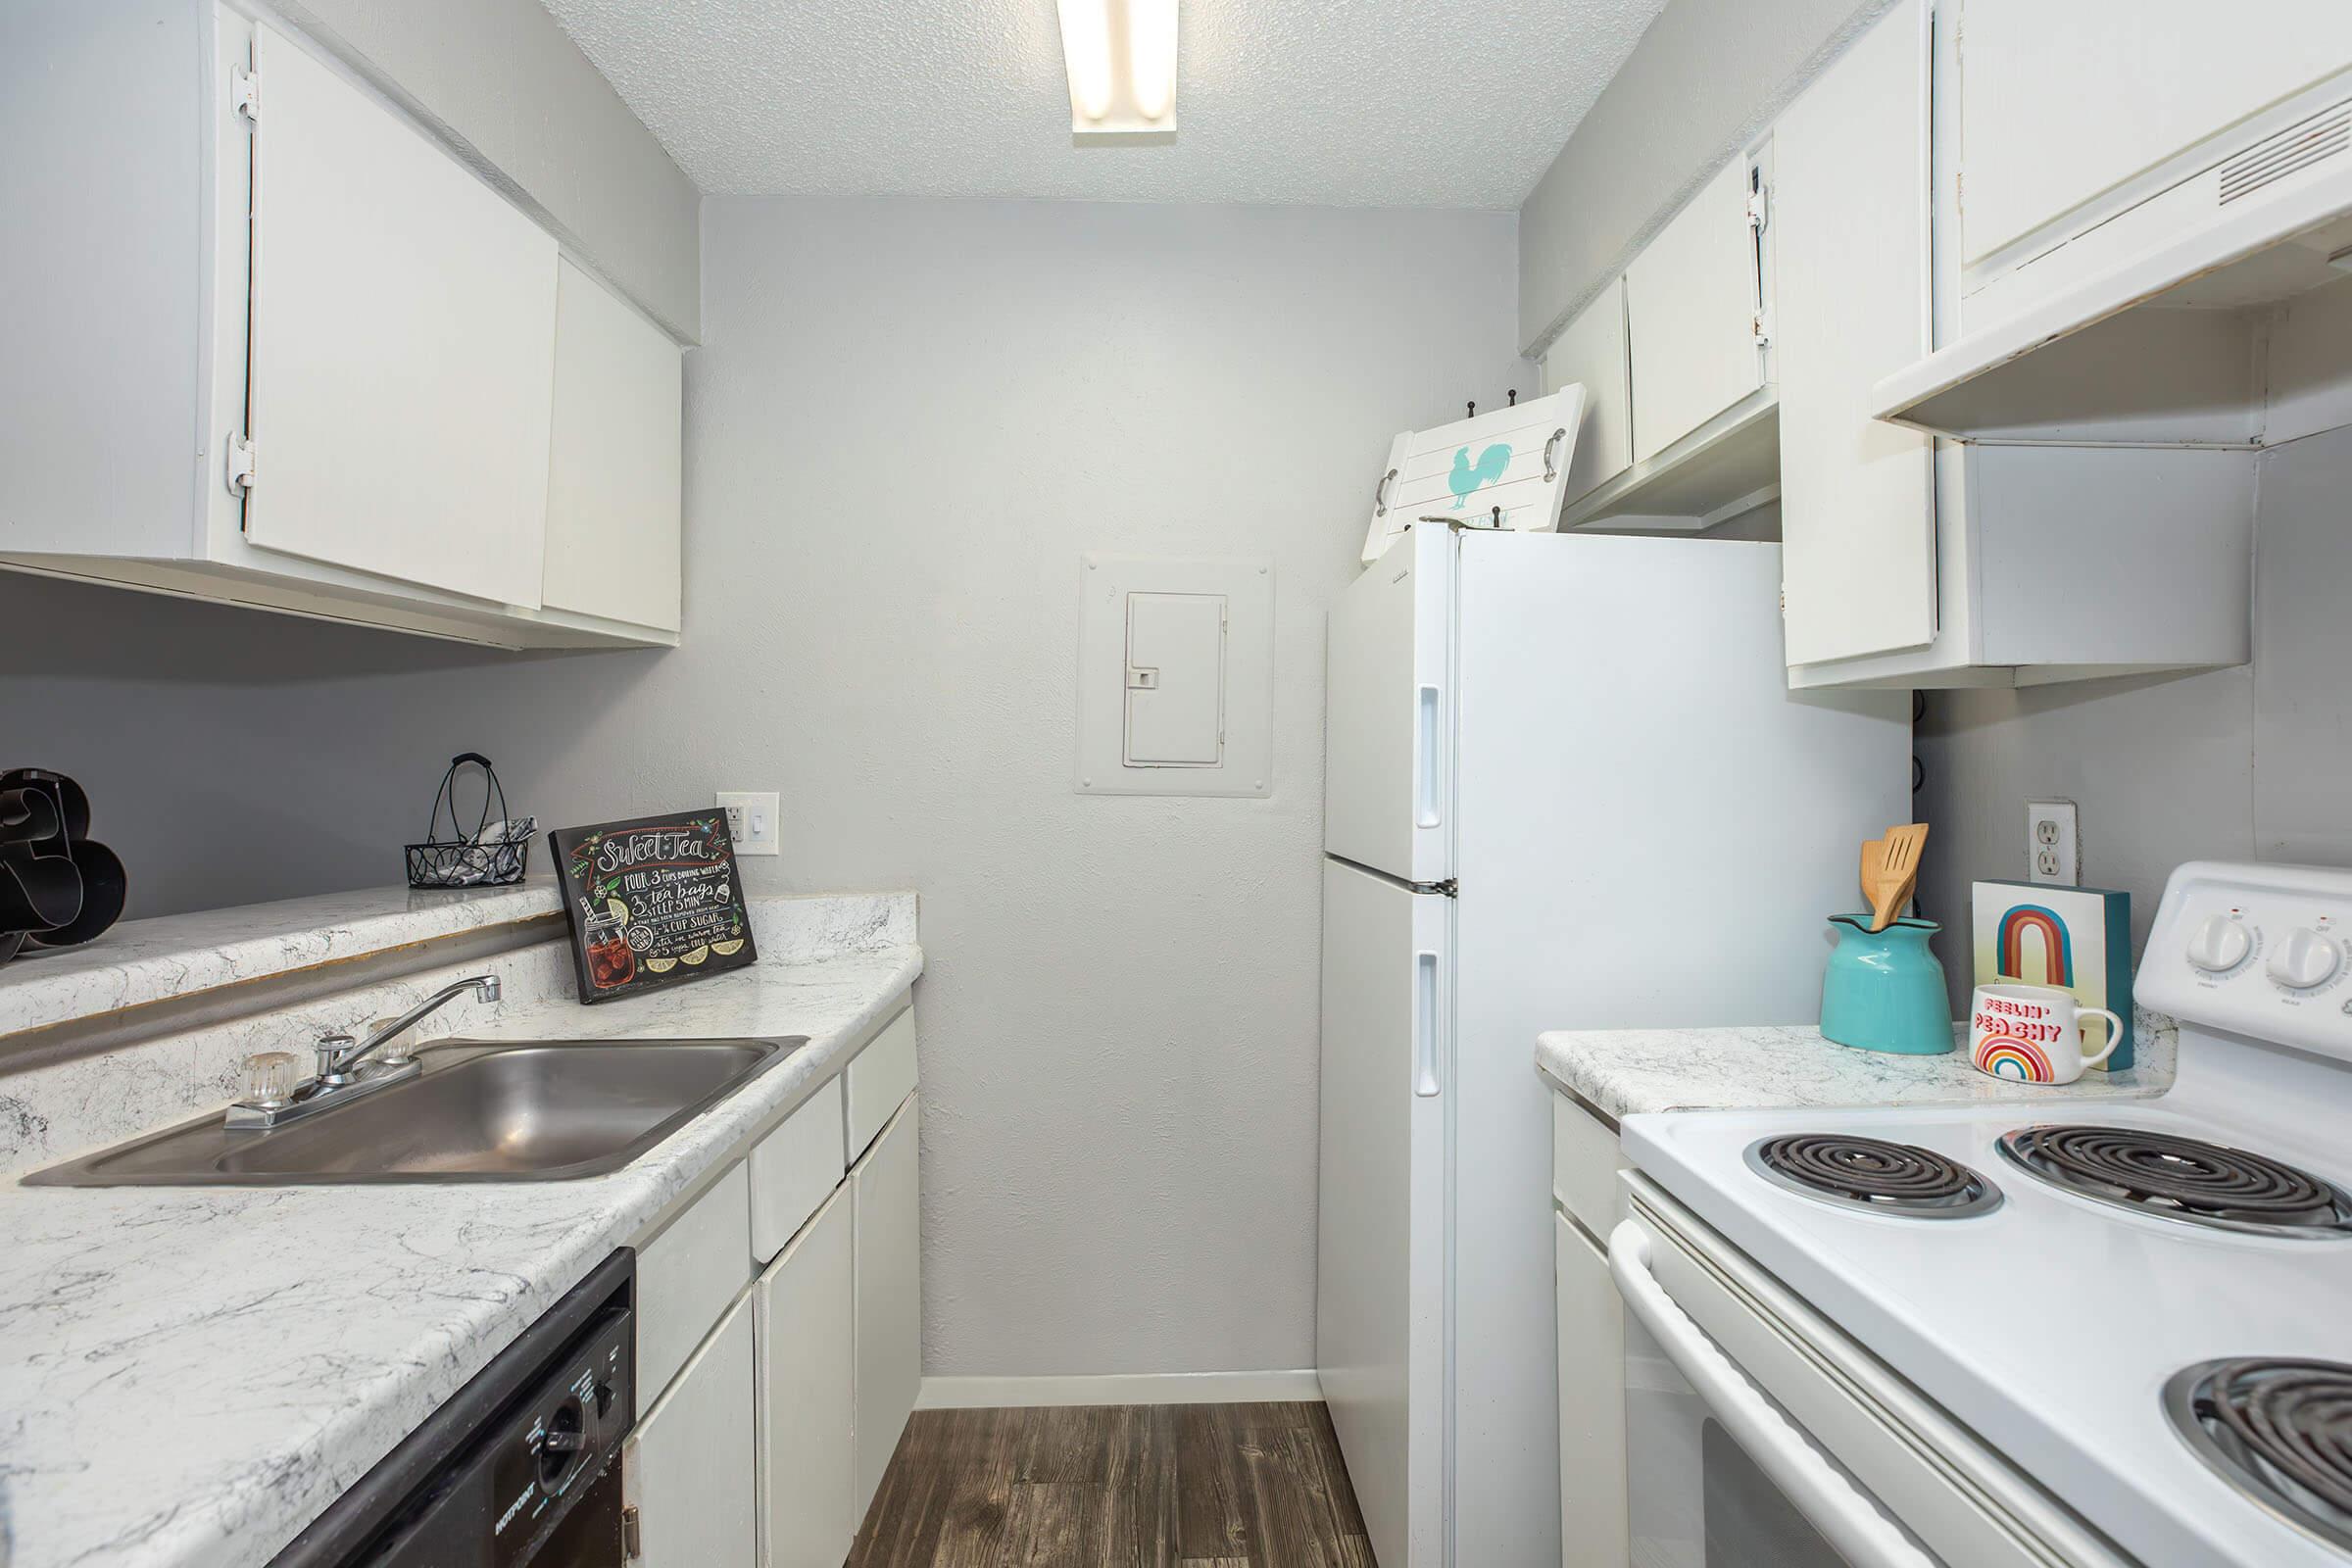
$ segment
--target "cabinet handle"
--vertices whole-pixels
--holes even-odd
[[[1374,517],[1385,517],[1388,510],[1385,498],[1387,488],[1397,475],[1397,469],[1392,468],[1385,473],[1376,486]]]
[[[1566,428],[1562,427],[1555,430],[1547,440],[1544,452],[1544,480],[1547,483],[1557,478],[1556,451],[1567,435]]]
[[[1421,952],[1414,956],[1414,1095],[1420,1098],[1435,1098],[1440,1092],[1437,1065],[1438,1009],[1437,1004],[1437,953]]]

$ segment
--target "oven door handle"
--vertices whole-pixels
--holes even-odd
[[[1635,1220],[1627,1219],[1612,1231],[1608,1249],[1609,1265],[1620,1295],[1727,1431],[1853,1568],[1939,1568],[1932,1558],[1763,1395],[1664,1290],[1650,1270],[1651,1239]]]

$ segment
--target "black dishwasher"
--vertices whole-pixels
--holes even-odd
[[[614,1568],[626,1561],[619,1449],[634,1421],[633,1250],[620,1249],[599,1266],[288,1544],[271,1563],[273,1568]]]

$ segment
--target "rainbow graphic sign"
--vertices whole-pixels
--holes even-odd
[[[2072,934],[2055,911],[2039,904],[2019,904],[2010,907],[1997,923],[1996,942],[2000,977],[2069,989],[2074,983],[2075,969]],[[2035,962],[2033,970],[2029,969],[2029,938]]]
[[[2046,1054],[2034,1043],[2007,1035],[1987,1035],[1978,1045],[1972,1059],[1978,1070],[1999,1077],[2027,1083],[2047,1084],[2054,1082],[2053,1067]]]
[[[1975,984],[2019,983],[2053,986],[2073,993],[2080,1006],[2109,1008],[2127,1020],[2124,1038],[2098,1070],[2122,1070],[2132,1062],[2130,901],[2128,893],[1988,879],[1972,885]],[[2003,1057],[2002,1065],[1978,1064],[1987,1071],[2026,1082],[2049,1083],[2047,1060],[2032,1043],[2007,1042],[2029,1046],[2030,1055]],[[2103,1020],[2084,1020],[2084,1054],[2093,1054],[2105,1044]]]

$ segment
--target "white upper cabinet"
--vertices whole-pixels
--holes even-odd
[[[2342,69],[2352,58],[2352,7],[2339,0],[2247,0],[2222,8],[2203,0],[1962,0],[1960,7],[1960,153],[1964,181],[1964,262],[1971,267],[2164,164],[2195,144]]]
[[[253,130],[254,193],[249,437],[258,457],[244,523],[249,540],[267,548],[502,604],[539,605],[556,319],[556,241],[408,123],[346,82],[270,25],[256,25],[255,72],[268,96]]]
[[[1643,463],[1760,388],[1765,380],[1758,328],[1759,293],[1758,238],[1750,222],[1751,163],[1743,156],[1711,177],[1636,258],[1624,275],[1627,332],[1631,344],[1632,460]]]
[[[1930,12],[1926,0],[1903,0],[1806,89],[1775,124],[1776,336],[1787,657],[1794,664],[1926,646],[1936,630],[1933,441],[1921,432],[1873,419],[1866,405],[1877,378],[1923,356],[1932,346],[1930,280]]]
[[[1545,354],[1543,365],[1544,390],[1547,394],[1581,383],[1588,393],[1565,486],[1565,500],[1570,504],[1626,469],[1632,462],[1632,416],[1623,278],[1612,278],[1595,299],[1574,318]]]
[[[678,623],[679,363],[675,345],[559,256],[558,240],[445,144],[309,36],[211,0],[143,0],[136,8],[79,0],[9,0],[0,70],[0,189],[14,211],[59,214],[36,246],[0,246],[0,337],[12,355],[0,383],[0,565],[515,648],[675,643]]]
[[[546,471],[547,516],[542,597],[547,607],[674,632],[680,625],[682,450],[681,355],[671,339],[567,259],[558,263],[553,426]]]

